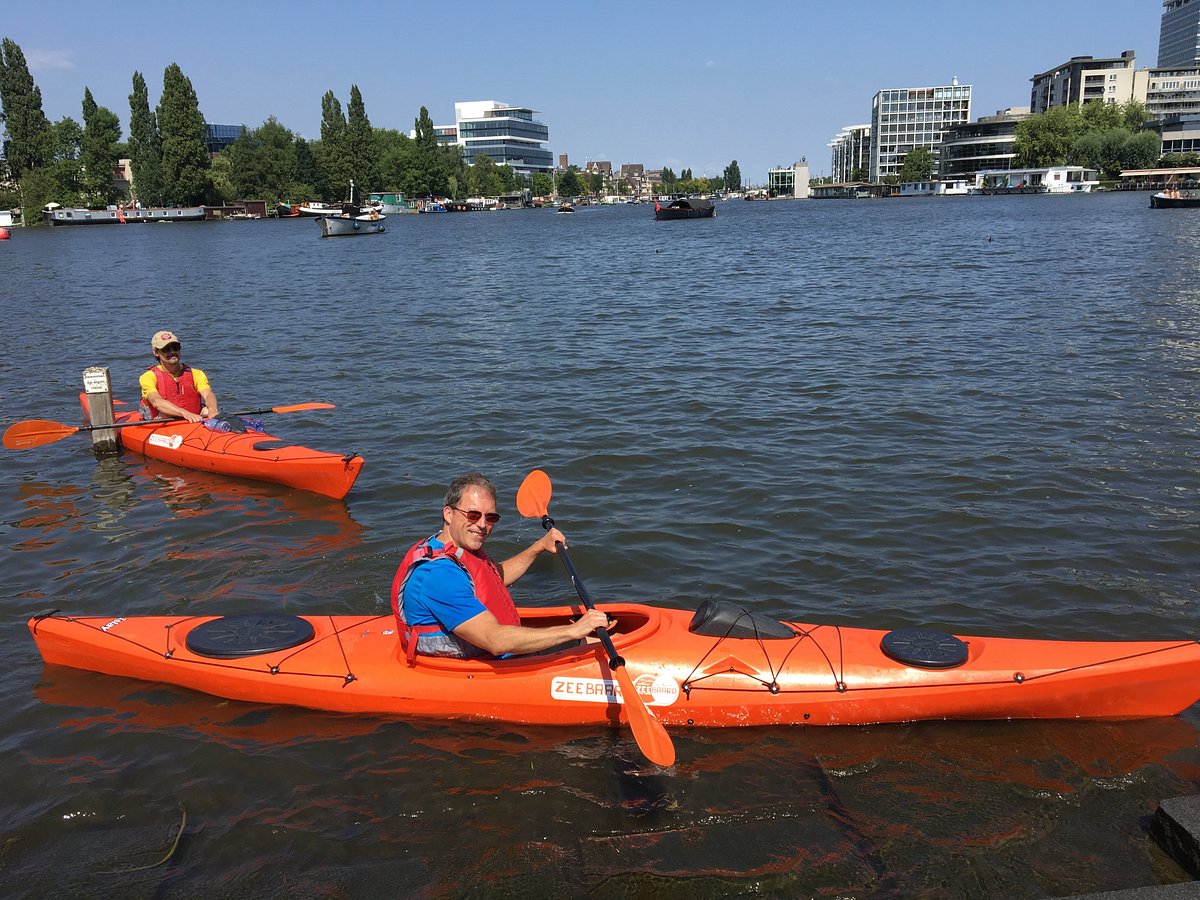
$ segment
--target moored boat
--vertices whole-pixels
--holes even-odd
[[[655,218],[660,221],[665,220],[707,218],[715,217],[716,212],[715,205],[709,199],[682,198],[676,200],[665,206],[655,203]]]
[[[316,217],[335,215],[340,215],[342,211],[341,205],[334,203],[328,203],[317,201],[312,201],[298,205],[299,216]]]
[[[1125,642],[1059,641],[959,636],[913,628],[888,632],[823,624],[782,623],[730,603],[707,601],[696,613],[633,603],[600,604],[615,621],[609,631],[639,697],[661,722],[670,726],[855,725],[943,719],[1139,718],[1175,715],[1200,699],[1200,644],[1193,640]],[[229,616],[62,616],[55,612],[31,618],[28,625],[45,663],[175,685],[231,699],[353,713],[487,719],[518,723],[604,726],[626,720],[625,700],[601,644],[587,644],[541,655],[501,659],[458,660],[420,656],[408,666],[392,615],[294,616],[271,613]],[[579,615],[579,607],[521,609],[523,625],[559,625]]]
[[[53,203],[46,206],[42,213],[44,223],[54,226],[80,225],[125,224],[160,222],[201,221],[205,220],[205,210],[204,206],[159,208],[132,208],[114,207],[102,209],[65,208]]]
[[[238,432],[213,430],[202,423],[190,423],[181,419],[159,424],[128,425],[115,430],[121,445],[127,450],[187,468],[281,484],[338,499],[345,498],[361,471],[365,460],[356,454],[337,454],[286,444],[283,440],[263,432]],[[141,417],[136,410],[115,414],[116,422],[137,422]],[[86,417],[87,407],[86,393],[80,397]]]
[[[301,216],[299,204],[285,204],[281,203],[276,205],[275,210],[275,216],[278,218],[297,217]]]
[[[323,216],[317,220],[320,226],[323,237],[349,236],[384,233],[386,229],[385,222],[387,217],[376,210],[370,212],[356,214],[348,212],[335,216]]]

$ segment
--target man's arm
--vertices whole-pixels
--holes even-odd
[[[561,542],[566,545],[565,536],[556,528],[551,528],[541,539],[519,553],[499,564],[499,567],[505,586],[511,585],[524,575],[535,559],[543,552],[557,553],[556,542]]]
[[[204,406],[201,410],[201,417],[207,417],[214,418],[218,416],[218,403],[214,393],[210,388],[199,391],[204,402]]]
[[[536,627],[502,625],[491,612],[485,611],[465,621],[453,630],[457,636],[495,656],[534,653],[570,641],[584,638],[598,627],[607,627],[608,616],[599,610],[587,610],[577,621],[561,626]]]
[[[185,410],[173,403],[162,398],[158,391],[150,391],[145,398],[153,405],[159,415],[181,418],[193,423],[202,421],[202,416]]]

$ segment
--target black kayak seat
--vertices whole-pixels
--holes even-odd
[[[912,667],[937,669],[958,667],[968,660],[968,645],[960,639],[948,633],[924,628],[910,628],[890,631],[881,641],[881,650],[891,659]]]
[[[269,612],[223,616],[200,625],[190,631],[185,640],[186,648],[196,655],[220,659],[228,659],[258,655],[289,649],[312,640],[316,632],[311,623],[298,616]]]
[[[748,610],[730,601],[710,599],[702,602],[697,608],[689,625],[689,631],[704,636],[761,639],[792,639],[797,636],[794,630],[782,622],[764,614]]]

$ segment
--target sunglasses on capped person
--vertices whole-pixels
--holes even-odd
[[[181,343],[170,343],[160,348],[160,352],[177,352],[181,351]]]
[[[450,507],[463,514],[470,524],[475,524],[479,522],[481,518],[485,520],[488,525],[494,525],[498,523],[502,515],[496,512],[484,513],[479,510],[474,509],[466,510],[456,507]]]

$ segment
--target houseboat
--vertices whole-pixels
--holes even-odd
[[[1076,166],[1054,166],[1052,167],[1003,170],[983,170],[976,173],[974,185],[971,189],[971,194],[1060,194],[1093,192],[1099,187],[1099,170]]]
[[[954,179],[945,181],[932,180],[928,181],[900,182],[899,191],[895,196],[906,197],[949,196],[966,196],[969,192],[969,184],[966,179]]]
[[[65,208],[56,203],[50,203],[42,211],[43,221],[51,226],[74,225],[122,224],[157,222],[203,221],[206,217],[205,206],[162,208],[128,208],[113,206],[103,209]]]

